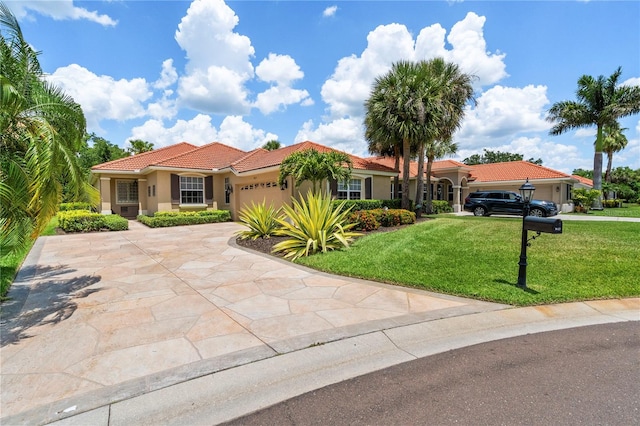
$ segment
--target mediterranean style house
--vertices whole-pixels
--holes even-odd
[[[292,198],[308,190],[308,183],[294,189],[293,180],[289,177],[283,186],[278,185],[279,166],[284,159],[293,152],[314,149],[320,152],[332,151],[330,147],[307,141],[271,151],[260,148],[247,152],[217,142],[198,147],[185,142],[97,165],[92,168],[92,174],[98,178],[101,201],[101,213],[106,214],[114,213],[129,218],[134,218],[139,214],[151,215],[159,211],[183,211],[213,209],[229,209],[234,220],[238,218],[238,212],[243,206],[265,200],[278,207],[285,203],[289,204]],[[389,199],[389,180],[397,174],[387,166],[349,154],[353,167],[350,182],[324,183],[337,199]]]
[[[140,214],[151,215],[159,211],[185,211],[223,209],[230,211],[235,221],[242,206],[267,200],[277,208],[308,190],[309,183],[295,188],[290,177],[283,186],[278,185],[279,165],[292,152],[313,149],[324,153],[334,149],[308,141],[270,151],[260,148],[247,152],[216,142],[199,147],[185,142],[97,165],[92,168],[100,192],[102,213],[134,218]],[[536,186],[535,198],[554,201],[564,211],[571,211],[571,189],[575,186],[586,187],[588,182],[555,170],[523,161],[470,166],[451,160],[433,162],[431,181],[433,199],[448,201],[455,211],[460,211],[468,193],[478,190],[493,189],[517,190],[527,178]],[[382,157],[365,158],[349,155],[353,165],[352,176],[349,182],[324,182],[325,187],[336,199],[391,199],[393,194],[394,159]],[[411,162],[410,198],[414,199],[417,177],[417,163]]]

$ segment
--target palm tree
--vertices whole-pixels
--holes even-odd
[[[391,140],[376,140],[374,135],[368,135],[366,132],[373,128],[373,125],[367,125],[365,132],[365,137],[368,141],[368,150],[371,154],[384,157],[394,157],[394,170],[397,174],[394,176],[393,191],[392,198],[397,200],[399,192],[399,183],[400,161],[402,156],[401,145],[401,141]],[[368,115],[365,119],[371,119]]]
[[[601,74],[597,79],[585,74],[578,80],[577,101],[563,101],[553,104],[549,111],[547,120],[555,124],[550,131],[550,135],[559,135],[569,130],[593,126],[597,126],[597,135],[595,143],[593,189],[602,190],[602,178],[603,146],[604,141],[603,130],[606,125],[615,125],[618,119],[640,112],[640,86],[619,86],[619,81],[622,70],[620,66],[612,75],[606,78]],[[601,200],[597,199],[595,208],[601,208]]]
[[[432,198],[430,182],[431,170],[434,160],[449,155],[454,154],[457,150],[457,144],[452,142],[453,134],[460,128],[464,114],[464,107],[470,102],[475,103],[472,82],[475,76],[462,72],[457,64],[446,62],[440,58],[436,58],[427,62],[426,66],[435,81],[435,85],[438,94],[436,103],[433,107],[436,112],[432,115],[435,121],[434,125],[435,129],[433,139],[426,141],[425,152],[427,159],[427,197],[425,209],[427,213],[432,213]]]
[[[351,178],[352,162],[349,156],[345,153],[337,151],[319,152],[312,148],[301,151],[294,152],[285,158],[280,165],[279,178],[279,185],[284,185],[287,177],[293,176],[295,186],[299,186],[305,181],[310,181],[312,184],[312,193],[317,195],[319,182],[329,179],[342,182],[347,181]]]
[[[623,132],[626,128],[620,128],[619,122],[614,125],[609,125],[604,127],[603,132],[604,139],[603,140],[603,152],[607,153],[608,160],[605,175],[605,180],[607,183],[611,183],[611,174],[613,154],[621,151],[626,148],[628,141]]]
[[[410,210],[409,187],[411,151],[412,146],[417,147],[422,141],[430,139],[433,129],[429,122],[429,103],[431,95],[429,88],[430,82],[424,68],[421,63],[406,61],[400,61],[393,64],[390,71],[375,79],[370,96],[365,103],[366,113],[365,122],[365,136],[370,143],[388,143],[401,141],[403,159],[402,208]]]
[[[268,151],[271,151],[279,149],[281,147],[281,143],[277,140],[269,140],[269,141],[265,143],[262,147],[264,149]]]
[[[79,105],[57,88],[44,80],[36,53],[24,39],[17,21],[5,4],[0,2],[0,128],[0,222],[2,253],[20,249],[30,242],[30,237],[38,234],[56,212],[62,192],[62,180],[72,192],[79,194],[87,183],[77,163],[77,154],[82,144],[86,126],[84,115]]]
[[[128,141],[130,146],[127,150],[128,154],[135,155],[140,153],[152,151],[155,148],[153,143],[138,139]]]

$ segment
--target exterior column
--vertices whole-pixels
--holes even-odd
[[[455,213],[462,211],[461,190],[461,186],[457,185],[453,185],[454,192],[454,196],[453,209]]]
[[[101,203],[101,214],[108,215],[112,214],[111,195],[111,178],[100,177],[100,187],[99,187]]]
[[[138,179],[138,215],[147,215],[148,211],[147,207],[148,195],[148,190],[147,179]]]

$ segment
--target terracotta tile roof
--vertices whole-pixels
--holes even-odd
[[[468,169],[471,167],[453,160],[439,160],[433,162],[432,169],[432,173],[438,170],[443,169],[461,167]],[[371,157],[366,159],[368,160],[383,165],[393,170],[395,166],[395,159],[392,157],[387,157],[382,156],[378,157]],[[410,161],[410,178],[416,178],[418,174],[418,166],[417,161]],[[402,157],[400,160],[400,169],[399,178],[403,177],[402,168]],[[425,172],[426,174],[426,162],[424,167]]]
[[[528,178],[531,180],[538,179],[551,179],[570,178],[570,175],[542,166],[525,161],[514,161],[512,162],[507,162],[477,165],[471,166],[470,178],[476,182],[490,182],[503,181],[524,180]]]
[[[310,149],[314,149],[319,152],[329,152],[333,151],[342,152],[326,146],[309,141],[302,142],[270,151],[266,151],[262,149],[255,150],[243,158],[238,160],[231,165],[234,170],[241,173],[270,167],[279,166],[285,158],[294,152]],[[368,170],[388,172],[393,172],[393,168],[364,159],[351,154],[347,154],[351,159],[354,169],[361,170]]]
[[[588,178],[577,175],[571,175],[571,177],[581,182],[582,184],[587,185],[591,187],[593,187],[593,180]]]
[[[202,170],[210,170],[219,169],[227,167],[233,162],[247,155],[247,153],[241,150],[218,142],[214,142],[200,147],[194,150],[184,153],[154,164],[153,165],[164,167],[193,169]]]
[[[185,153],[198,148],[196,146],[186,142],[180,143],[127,157],[93,166],[91,170],[98,171],[107,170],[130,171],[140,170],[151,165]]]
[[[446,160],[438,160],[433,162],[432,171],[443,169],[456,168],[460,167],[461,168],[471,169],[472,166],[469,166],[463,163],[454,160],[448,159]]]

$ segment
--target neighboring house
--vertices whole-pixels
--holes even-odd
[[[593,187],[593,180],[588,178],[577,175],[571,175],[573,178],[578,180],[578,183],[574,185],[575,188],[588,189],[592,189]]]
[[[185,142],[97,165],[92,168],[92,174],[99,178],[99,188],[101,196],[101,213],[106,214],[114,213],[133,219],[139,214],[151,215],[159,211],[186,211],[210,209],[221,209],[230,210],[234,219],[238,219],[238,211],[244,206],[263,201],[272,202],[275,207],[290,203],[292,198],[306,192],[310,185],[304,184],[295,189],[290,177],[282,187],[278,185],[279,166],[286,157],[294,152],[313,148],[321,152],[331,151],[331,148],[308,141],[270,151],[260,148],[247,152],[216,142],[199,147]],[[389,181],[395,174],[392,168],[349,154],[353,164],[352,177],[348,183],[325,182],[323,186],[339,199],[389,199]]]
[[[590,180],[566,174],[556,170],[524,161],[520,161],[475,165],[471,166],[452,160],[442,160],[433,162],[431,182],[432,200],[447,200],[456,212],[461,211],[466,196],[471,192],[493,189],[518,191],[519,187],[528,179],[537,188],[533,196],[537,199],[541,199],[555,202],[560,210],[565,212],[572,211],[571,192],[574,186],[582,188],[593,184]],[[410,198],[415,199],[417,175],[417,163],[411,161],[410,190]],[[394,168],[394,159],[387,157],[374,157],[368,159],[390,168]],[[426,199],[426,191],[422,198]]]

